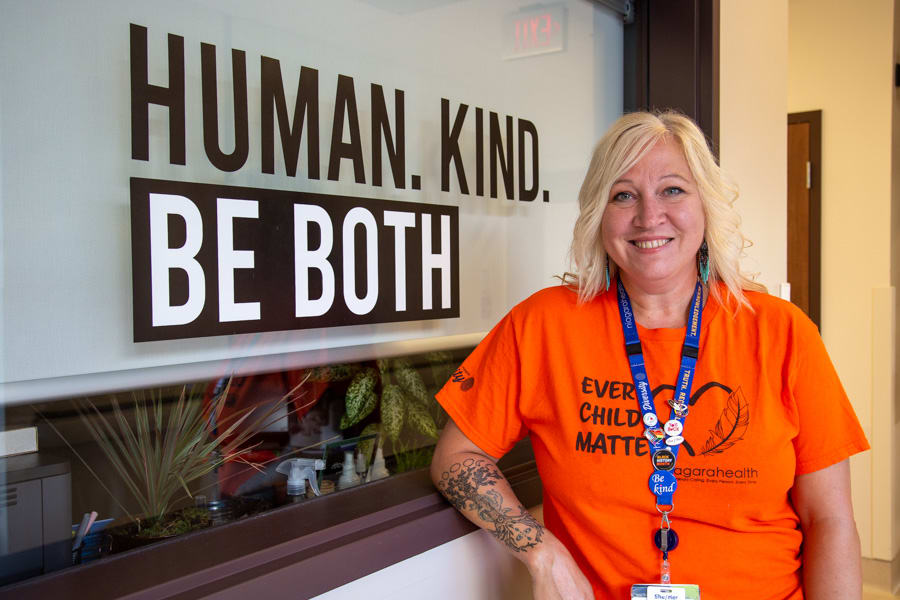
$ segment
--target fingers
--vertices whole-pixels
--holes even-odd
[[[568,553],[564,552],[555,555],[549,569],[534,577],[533,582],[534,600],[592,600],[594,597],[592,588],[588,580]]]

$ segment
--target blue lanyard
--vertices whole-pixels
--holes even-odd
[[[622,283],[618,280],[617,287],[620,318],[625,340],[626,350],[645,429],[645,434],[651,447],[651,459],[654,470],[649,481],[649,488],[656,497],[657,508],[673,506],[673,496],[678,483],[673,473],[679,448],[683,440],[684,423],[689,410],[689,401],[694,373],[699,353],[702,305],[702,285],[698,280],[692,297],[675,394],[669,403],[671,411],[669,420],[663,424],[657,418],[638,333],[629,297]]]

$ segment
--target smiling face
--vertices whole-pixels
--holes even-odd
[[[704,237],[705,219],[698,187],[677,141],[665,138],[658,142],[638,163],[614,182],[601,224],[604,247],[610,258],[618,267],[623,282],[630,289],[635,286],[646,292],[661,293],[683,286],[691,286],[697,279],[696,254]]]

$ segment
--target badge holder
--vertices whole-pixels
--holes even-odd
[[[687,584],[666,585],[660,584],[634,584],[631,589],[631,600],[700,600],[701,596],[699,587],[697,585]]]
[[[634,584],[631,589],[631,600],[701,600],[699,585],[691,584],[672,584],[670,580],[670,570],[668,558],[668,553],[676,549],[679,543],[678,534],[671,528],[669,513],[674,509],[674,505],[656,506],[661,515],[661,525],[654,535],[654,543],[662,554],[660,573],[660,584]]]
[[[634,584],[631,589],[631,600],[700,600],[700,587],[694,584],[672,584],[668,553],[677,549],[679,542],[678,534],[671,526],[669,515],[674,509],[674,494],[677,488],[677,480],[671,471],[656,469],[648,481],[649,489],[656,497],[656,509],[661,516],[660,528],[653,535],[654,544],[661,554],[660,571],[660,583]]]
[[[702,285],[697,283],[691,303],[692,326],[687,327],[676,394],[669,402],[671,413],[670,419],[663,424],[656,415],[649,389],[640,340],[634,322],[630,301],[621,281],[617,282],[620,314],[629,362],[639,399],[646,436],[651,447],[651,461],[654,470],[648,482],[649,489],[656,498],[656,509],[661,515],[661,526],[653,535],[654,544],[661,553],[660,572],[660,583],[634,584],[631,588],[631,600],[700,600],[700,587],[694,584],[671,584],[669,553],[677,548],[679,541],[678,535],[671,527],[669,515],[674,509],[673,497],[678,483],[673,471],[676,463],[679,446],[683,443],[684,420],[688,416],[690,391],[699,350],[700,326],[700,313],[702,306]]]

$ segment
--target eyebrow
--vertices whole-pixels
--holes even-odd
[[[691,183],[688,179],[681,175],[676,173],[672,173],[664,175],[659,179],[668,179],[673,178],[682,180],[686,183]],[[625,178],[621,178],[616,180],[613,184],[614,185],[621,183],[628,183],[633,185],[635,181]]]

